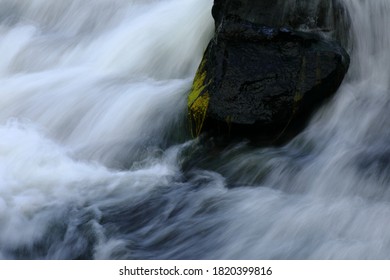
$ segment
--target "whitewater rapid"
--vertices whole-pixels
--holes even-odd
[[[186,118],[186,98],[203,52],[213,33],[214,24],[211,14],[212,0],[0,0],[0,163],[0,258],[7,259],[383,259],[390,259],[390,224],[386,222],[390,214],[390,95],[390,38],[389,27],[390,0],[369,1],[341,0],[350,16],[350,30],[346,33],[352,63],[349,73],[334,99],[318,111],[305,131],[283,147],[255,148],[244,142],[220,150],[189,135]]]

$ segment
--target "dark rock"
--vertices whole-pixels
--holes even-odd
[[[342,26],[342,22],[346,19],[345,14],[345,10],[339,0],[214,0],[214,5],[212,10],[212,14],[215,20],[216,29],[221,24],[224,19],[233,16],[260,25],[276,27],[289,27],[294,29],[301,28],[311,29],[332,30]]]
[[[206,50],[201,64],[198,70],[188,102],[193,134],[197,135],[204,130],[224,135],[236,135],[247,136],[263,143],[272,143],[287,140],[299,131],[319,104],[334,93],[340,85],[349,66],[349,56],[338,43],[312,32],[295,31],[289,27],[282,27],[282,22],[278,22],[278,15],[274,16],[271,12],[271,1],[256,1],[256,7],[262,7],[264,12],[257,17],[256,23],[241,19],[242,15],[250,19],[254,1],[222,1],[216,0],[213,12],[217,25],[216,34]],[[235,11],[235,14],[226,11]]]

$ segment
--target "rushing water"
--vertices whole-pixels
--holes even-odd
[[[213,0],[0,0],[0,259],[86,259],[205,259],[264,259],[390,259],[390,95],[390,0],[341,0],[351,16],[350,46],[352,64],[347,77],[336,96],[315,115],[308,128],[286,146],[275,148],[254,148],[243,142],[221,150],[212,148],[210,143],[190,139],[186,124],[186,97],[203,51],[213,32],[213,23],[210,13]]]

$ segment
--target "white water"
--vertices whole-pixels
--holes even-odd
[[[318,112],[307,129],[284,148],[252,149],[244,143],[221,152],[202,154],[202,146],[188,138],[185,128],[186,97],[203,51],[213,31],[210,0],[0,0],[0,258],[130,258],[274,258],[365,259],[390,258],[390,225],[387,221],[390,214],[390,128],[390,65],[389,0],[364,1],[342,0],[352,16],[352,62],[348,77],[333,100]]]

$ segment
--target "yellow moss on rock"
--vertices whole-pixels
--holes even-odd
[[[201,132],[206,116],[210,98],[207,88],[210,83],[205,84],[207,73],[204,69],[204,67],[207,59],[203,59],[199,67],[193,82],[192,88],[188,98],[188,108],[189,116],[191,123],[191,131],[193,136],[197,138]]]
[[[191,118],[193,124],[191,128],[193,136],[198,137],[201,132],[203,125],[204,121],[206,117],[209,101],[209,96],[208,92],[206,92],[200,96],[195,100],[190,109],[191,110],[190,114],[190,118]]]

